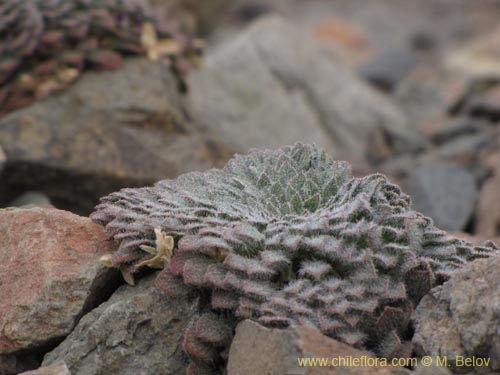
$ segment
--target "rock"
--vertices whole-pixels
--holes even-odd
[[[470,219],[473,212],[477,196],[477,191],[474,176],[465,169],[457,165],[449,163],[438,163],[424,163],[415,168],[403,182],[403,190],[411,196],[413,208],[432,218],[436,226],[443,229],[455,231],[464,229]]]
[[[377,165],[377,170],[386,175],[390,178],[391,182],[395,183],[401,186],[402,184],[402,180],[404,179],[415,169],[419,162],[420,161],[413,156],[414,155],[404,154],[398,157],[391,158],[384,162],[383,164]]]
[[[70,332],[80,316],[108,296],[116,286],[119,275],[102,267],[98,262],[98,258],[112,249],[102,228],[88,219],[64,211],[53,209],[34,208],[30,209],[0,209],[0,276],[0,303],[2,310],[0,317],[0,362],[6,361],[15,362],[16,369],[22,367],[22,359],[27,357],[27,353],[52,345]],[[28,358],[32,363],[34,358]]]
[[[40,351],[36,350],[33,352],[29,351],[25,353],[5,354],[0,354],[0,374],[5,375],[14,375],[23,372],[39,368],[42,358]]]
[[[454,274],[448,282],[434,289],[422,299],[417,307],[413,318],[415,326],[415,335],[413,340],[417,354],[434,356],[447,357],[450,367],[459,372],[471,372],[472,368],[457,366],[456,357],[461,356],[468,358],[477,357],[491,359],[489,364],[477,369],[484,372],[486,367],[492,370],[500,370],[500,321],[497,314],[500,309],[500,275],[498,271],[500,264],[500,256],[495,256],[488,259],[482,259],[472,262]]]
[[[185,172],[223,165],[233,152],[214,139],[203,136],[190,126],[181,112],[182,108],[177,90],[177,83],[164,65],[151,63],[144,59],[131,60],[125,63],[119,71],[87,74],[62,94],[37,103],[28,108],[14,112],[0,120],[0,143],[4,146],[8,159],[0,187],[0,206],[15,198],[19,191],[38,190],[49,196],[55,206],[83,214],[88,214],[101,196],[123,187],[143,186],[167,177],[173,177]]]
[[[425,51],[429,52],[433,50],[437,47],[436,45],[437,39],[435,35],[427,30],[416,30],[413,34],[409,36],[408,40],[411,48],[417,51]]]
[[[489,166],[493,171],[492,176],[485,181],[480,190],[475,218],[475,233],[482,236],[495,237],[500,236],[500,193],[499,189],[500,183],[500,152],[496,152],[487,159],[486,166]]]
[[[187,358],[182,349],[182,341],[185,327],[197,309],[198,300],[172,299],[162,294],[154,283],[155,274],[140,280],[136,286],[121,286],[110,299],[83,317],[70,335],[56,348],[45,356],[43,366],[48,365],[63,359],[73,375],[92,375],[103,374],[126,375],[147,375],[151,374],[174,375],[184,374],[187,367]]]
[[[461,75],[472,81],[476,81],[498,79],[500,76],[500,27],[498,27],[487,35],[483,35],[468,43],[462,48],[454,53],[450,54],[445,60],[445,65],[447,69],[457,75]]]
[[[476,134],[487,128],[487,125],[482,121],[476,119],[465,117],[460,117],[446,123],[446,127],[442,128],[435,132],[432,136],[432,141],[437,144],[442,144],[451,141],[456,138],[464,136],[464,137],[468,137]]]
[[[493,145],[494,139],[490,131],[485,131],[476,134],[460,136],[441,145],[432,152],[436,157],[438,159],[449,162],[454,162],[462,166],[475,168],[479,168],[477,159],[479,152],[485,148]]]
[[[411,371],[411,375],[452,375],[452,373],[448,368],[438,364],[433,363],[432,365],[423,365],[420,361],[419,364]]]
[[[71,375],[65,363],[63,362],[57,362],[52,365],[46,367],[42,367],[38,369],[32,371],[24,372],[18,375]]]
[[[323,335],[315,328],[307,326],[297,326],[284,329],[272,329],[266,328],[252,321],[247,320],[240,323],[237,327],[235,337],[230,348],[228,365],[227,370],[229,375],[280,374],[296,374],[307,375],[340,374],[344,375],[353,374],[387,374],[410,375],[409,371],[400,367],[387,367],[371,365],[376,359],[370,354],[354,348]],[[330,366],[298,366],[298,360],[304,358],[326,358],[330,365],[333,359],[346,360],[350,358],[359,359],[358,365],[352,363],[344,365]]]
[[[187,41],[177,44],[176,50],[163,57],[172,65],[172,71],[178,72],[179,65],[184,65],[198,52],[197,43],[189,43],[194,37],[174,21],[160,14],[150,7],[148,0],[133,1],[101,2],[59,2],[48,5],[36,1],[29,3],[5,0],[0,9],[0,19],[2,32],[2,44],[0,48],[0,80],[3,84],[0,95],[0,116],[61,91],[78,78],[85,69],[118,69],[121,65],[122,59],[128,56],[149,54],[151,43],[147,43],[146,29],[151,30],[161,41],[166,38]]]
[[[446,125],[439,129],[434,129],[431,139],[436,146],[426,153],[419,156],[418,161],[429,163],[444,162],[457,164],[469,170],[474,176],[480,186],[488,174],[487,169],[481,165],[480,156],[483,151],[496,147],[497,130],[493,127],[483,121],[476,119],[464,117],[457,117],[455,118],[446,120]]]
[[[468,113],[472,117],[485,119],[496,124],[500,119],[500,85],[495,85],[491,88],[487,89],[483,92],[478,93],[472,96],[464,106],[462,112]]]
[[[359,74],[368,81],[381,90],[391,92],[420,62],[420,56],[415,52],[408,48],[401,48],[393,47],[393,48],[381,51],[359,68]]]
[[[401,81],[395,89],[393,94],[395,99],[399,106],[410,119],[423,133],[432,138],[434,134],[444,129],[449,123],[447,113],[453,112],[458,105],[462,102],[468,91],[468,85],[466,80],[447,73],[441,68],[432,68],[423,66],[419,66],[412,71],[406,78]]]
[[[23,371],[23,369],[19,369],[17,365],[17,361],[16,356],[12,355],[4,355],[0,357],[0,373],[3,374],[17,374],[21,371]],[[31,367],[32,368],[36,368],[36,364]]]
[[[299,141],[317,144],[339,159],[345,159],[354,164],[366,163],[365,152],[372,132],[378,127],[384,131],[394,153],[407,152],[425,147],[427,142],[417,131],[410,126],[406,119],[390,101],[353,75],[346,67],[342,66],[332,54],[319,46],[317,41],[302,34],[281,18],[273,16],[259,19],[234,39],[224,43],[207,56],[203,67],[188,77],[190,100],[196,122],[205,131],[216,135],[238,151],[246,151],[251,147],[272,148]]]
[[[366,58],[370,51],[370,43],[364,32],[357,27],[354,23],[348,22],[342,18],[333,16],[322,20],[313,26],[313,35],[319,40],[333,45],[338,53],[344,60],[348,64],[353,66],[359,64],[361,60]]]
[[[240,23],[247,23],[256,19],[266,14],[271,13],[275,10],[273,8],[269,3],[265,1],[260,0],[260,1],[251,0],[249,1],[244,1],[232,7],[230,12],[232,17],[230,19]]]
[[[54,206],[51,203],[49,198],[44,194],[40,192],[34,191],[30,191],[21,195],[6,205],[8,207],[21,207],[25,208],[42,207],[49,208]]]

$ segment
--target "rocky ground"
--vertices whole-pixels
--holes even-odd
[[[35,96],[46,84],[60,83],[60,72],[73,67],[64,65],[62,39],[44,37],[45,49],[32,54],[11,47],[14,60],[0,49],[0,208],[0,374],[183,374],[188,360],[182,349],[183,331],[196,309],[192,300],[170,300],[154,286],[154,274],[145,275],[133,286],[125,285],[119,272],[101,267],[98,258],[116,248],[98,225],[87,219],[100,197],[124,187],[143,186],[190,171],[221,167],[235,153],[245,153],[251,148],[272,148],[296,142],[316,143],[336,158],[350,162],[357,176],[382,171],[412,197],[413,208],[431,217],[437,226],[478,244],[488,239],[500,242],[500,1],[486,0],[467,1],[345,0],[245,0],[229,1],[151,0],[159,16],[151,26],[157,29],[138,28],[133,54],[111,45],[99,49],[99,27],[84,35],[90,49],[75,48],[83,59],[71,80]],[[500,371],[500,287],[499,257],[473,262],[422,299],[413,317],[415,358],[440,355],[492,358],[487,366],[414,367],[410,368],[339,368],[337,373],[492,373]],[[325,336],[307,326],[274,331],[247,320],[239,325],[228,356],[227,374],[327,374],[331,369],[317,367],[297,368],[296,357],[370,356]],[[8,15],[22,14],[21,2],[10,1],[12,8],[0,6],[0,38],[16,46]],[[16,23],[24,38],[35,38],[32,28]],[[103,49],[107,51],[96,61],[87,60]],[[192,56],[204,44],[203,58]],[[15,59],[22,62],[18,71],[11,67]],[[50,60],[54,70],[45,70]],[[22,85],[31,79],[29,89]]]

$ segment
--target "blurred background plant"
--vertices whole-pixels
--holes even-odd
[[[168,59],[174,72],[181,77],[187,73],[201,47],[199,41],[193,39],[192,34],[173,18],[168,19],[165,13],[157,13],[147,0],[107,0],[103,1],[89,0],[64,1],[60,0],[5,0],[0,7],[0,86],[0,116],[13,110],[21,108],[62,89],[77,79],[83,70],[89,69],[100,70],[110,70],[120,68],[124,56],[148,54],[151,59],[156,60],[161,56]]]

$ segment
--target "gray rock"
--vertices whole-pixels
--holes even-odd
[[[40,192],[34,191],[29,191],[19,196],[5,206],[10,207],[22,207],[26,208],[39,207],[44,207],[48,208],[53,206],[51,203],[49,198],[44,194]]]
[[[439,364],[438,364],[432,363],[434,364],[430,366],[428,365],[422,365],[421,362],[411,371],[411,375],[452,375],[452,372],[446,367]]]
[[[142,279],[136,286],[121,286],[110,299],[83,317],[70,335],[56,348],[45,356],[43,366],[49,365],[59,360],[64,360],[73,375],[149,375],[153,374],[172,375],[184,374],[187,367],[187,358],[182,349],[182,342],[185,327],[196,311],[198,300],[172,299],[162,294],[154,284],[155,274]]]
[[[409,154],[404,154],[400,156],[388,159],[384,164],[377,165],[377,170],[390,178],[391,182],[401,185],[401,181],[411,173],[419,162],[413,155]]]
[[[466,136],[470,136],[478,133],[487,128],[489,126],[483,121],[466,117],[460,117],[455,119],[445,127],[437,131],[432,137],[433,142],[438,144],[442,144],[450,141],[459,137]]]
[[[366,147],[374,130],[382,127],[395,152],[405,152],[425,147],[426,141],[417,131],[410,126],[400,111],[385,97],[354,76],[351,71],[339,63],[335,56],[321,48],[315,40],[306,37],[281,18],[275,17],[266,17],[256,21],[233,40],[224,43],[207,56],[204,66],[189,77],[190,101],[196,121],[202,129],[216,135],[241,152],[253,147],[270,148],[299,141],[316,143],[338,158],[361,164],[365,162]]]
[[[385,375],[409,375],[411,371],[398,367],[373,366],[369,364],[368,359],[376,360],[372,355],[344,344],[325,336],[316,328],[309,326],[295,326],[285,329],[269,329],[249,320],[240,323],[236,329],[236,334],[230,348],[227,375],[283,374],[298,375],[324,375],[332,373],[332,367],[313,365],[298,366],[298,358],[327,358],[330,364],[333,358],[337,358],[334,374],[345,375],[361,374],[368,375],[372,374]],[[347,360],[352,357],[364,361],[365,365],[339,364],[338,360]]]
[[[442,163],[433,163],[427,162],[414,169],[402,183],[403,190],[411,196],[413,208],[432,218],[436,226],[443,229],[453,231],[464,229],[470,218],[473,212],[477,196],[477,190],[474,176],[466,170],[458,165]]]
[[[87,215],[101,196],[123,187],[146,185],[167,177],[173,177],[185,172],[223,165],[233,153],[214,139],[201,135],[189,125],[182,113],[181,100],[176,90],[177,83],[167,68],[161,64],[139,59],[126,62],[120,70],[109,72],[89,73],[63,93],[3,117],[0,121],[0,142],[8,158],[0,186],[0,205],[12,200],[20,191],[37,190],[50,196],[55,206]]]
[[[436,148],[434,152],[439,159],[458,163],[462,165],[469,165],[471,166],[477,163],[477,157],[480,151],[485,148],[494,144],[495,140],[491,133],[491,132],[486,131],[477,134],[461,136],[447,142]]]
[[[417,53],[408,48],[400,48],[394,47],[389,49],[381,51],[359,69],[359,74],[374,85],[379,88],[386,91],[390,91],[396,87],[400,81],[402,81],[411,70],[419,64],[421,59]]]
[[[433,67],[421,66],[416,68],[398,85],[393,94],[396,102],[398,106],[421,131],[428,136],[432,138],[444,128],[448,128],[449,120],[446,114],[456,111],[456,107],[460,105],[467,93],[468,85],[466,80],[457,78],[456,76],[443,72],[439,67]]]
[[[500,151],[497,147],[495,152],[483,159],[481,165],[487,168],[490,175],[483,183],[481,187],[475,214],[474,227],[474,232],[479,235],[488,237],[488,238],[500,236],[500,192],[499,188],[500,184]]]
[[[488,368],[492,370],[500,370],[500,275],[498,271],[500,264],[500,256],[495,256],[488,259],[476,260],[454,274],[448,282],[434,289],[422,299],[417,307],[413,317],[415,328],[415,334],[413,340],[417,354],[424,355],[447,357],[449,364],[459,372],[471,371],[471,367],[457,366],[456,357],[461,356],[469,358],[473,356],[490,359],[489,365],[481,366],[483,373]]]
[[[420,301],[412,318],[414,322],[416,332],[413,339],[415,353],[420,356],[437,355],[451,359],[458,355],[466,356],[466,354],[461,342],[460,334],[455,326],[448,308],[450,303],[449,296],[449,287],[445,287],[439,286],[434,289]]]
[[[300,356],[300,349],[297,344],[298,334],[291,329],[281,330],[273,330],[262,326],[257,323],[250,321],[244,321],[237,326],[236,333],[230,348],[228,363],[228,375],[247,375],[260,373],[265,374],[266,372],[273,371],[280,374],[292,373],[297,367],[296,358]]]

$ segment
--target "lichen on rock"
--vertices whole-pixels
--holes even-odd
[[[224,168],[184,174],[173,180],[162,180],[152,187],[122,190],[104,197],[90,218],[106,227],[107,233],[121,244],[111,258],[111,264],[132,274],[152,256],[140,249],[155,244],[155,228],[175,239],[172,257],[157,279],[157,286],[169,295],[190,294],[201,296],[200,316],[186,329],[184,347],[191,359],[190,371],[217,372],[224,364],[231,330],[237,321],[249,318],[268,326],[283,327],[296,323],[315,325],[325,334],[355,347],[367,349],[382,357],[410,356],[409,323],[414,306],[433,286],[443,283],[455,269],[476,258],[487,257],[499,249],[490,242],[479,248],[434,227],[432,220],[410,208],[410,198],[379,173],[360,178],[353,177],[347,163],[332,160],[326,153],[315,146],[298,143],[275,151],[252,150],[249,154],[235,156]]]

